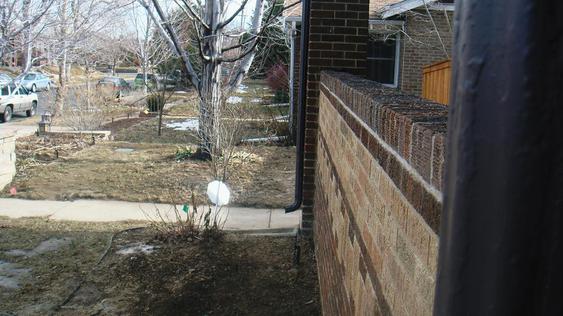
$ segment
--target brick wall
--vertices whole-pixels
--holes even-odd
[[[451,56],[453,41],[453,12],[431,11],[432,17],[436,27],[433,24],[426,11],[406,12],[405,32],[409,36],[402,36],[401,55],[401,61],[399,83],[399,88],[405,92],[417,95],[422,95],[422,85],[423,67],[439,61],[446,60]],[[440,37],[444,45],[441,43]]]
[[[11,132],[3,131],[0,137],[0,190],[2,190],[5,186],[11,182],[14,175],[16,171],[15,166],[16,157],[15,152],[15,135]]]
[[[447,110],[445,106],[433,103],[383,87],[376,83],[348,74],[336,72],[323,72],[320,80],[319,121],[314,204],[314,233],[323,311],[327,315],[430,315],[432,311],[437,258],[444,156],[444,140],[446,129]]]
[[[369,0],[311,0],[311,9],[308,68],[307,100],[305,108],[307,119],[305,130],[305,137],[304,186],[303,214],[302,227],[305,234],[309,231],[313,222],[313,214],[312,210],[315,184],[314,178],[316,154],[319,100],[319,88],[320,72],[325,69],[331,69],[340,70],[356,74],[364,74],[366,70],[366,64],[368,33],[368,20]]]

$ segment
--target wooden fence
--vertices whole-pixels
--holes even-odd
[[[451,77],[451,59],[439,62],[423,67],[423,97],[430,100],[447,105],[449,104]]]

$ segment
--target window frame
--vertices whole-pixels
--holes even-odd
[[[394,69],[393,82],[392,84],[388,83],[381,83],[382,85],[393,88],[398,88],[399,84],[400,66],[400,60],[401,52],[400,54],[401,44],[401,33],[399,32],[394,33],[395,39],[395,51],[394,62],[395,60]],[[371,57],[367,56],[367,61],[372,60],[376,60],[380,58],[375,57]]]

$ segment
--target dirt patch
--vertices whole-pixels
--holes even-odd
[[[301,264],[292,266],[293,238],[281,237],[262,237],[228,234],[221,240],[212,242],[195,240],[183,243],[164,243],[153,239],[154,233],[149,230],[140,230],[121,234],[114,239],[107,256],[100,264],[96,264],[114,232],[136,224],[101,224],[60,222],[55,223],[40,219],[0,220],[5,228],[0,229],[0,250],[26,247],[30,240],[35,242],[55,236],[73,237],[73,245],[52,253],[43,254],[32,259],[22,258],[12,264],[31,269],[32,282],[23,280],[20,289],[7,290],[0,287],[0,312],[30,315],[58,314],[63,315],[121,314],[128,315],[150,314],[155,315],[319,315],[320,311],[314,255],[310,243],[301,241],[302,254]],[[115,252],[134,243],[156,245],[152,253],[144,254],[120,255]],[[55,311],[56,307],[69,297],[67,304]],[[76,287],[81,284],[80,289],[72,296],[68,296]]]
[[[10,187],[16,187],[18,192],[16,197],[30,199],[71,200],[78,199],[103,199],[139,202],[180,203],[187,202],[192,188],[203,198],[208,183],[212,180],[209,162],[194,160],[176,161],[176,152],[179,147],[175,145],[163,144],[112,142],[96,143],[96,145],[87,147],[62,159],[27,166],[24,172],[18,172]],[[237,156],[226,181],[232,192],[232,205],[237,206],[282,208],[293,199],[295,147],[255,146],[237,146]],[[10,197],[7,187],[1,196]],[[118,150],[125,148],[129,151]]]
[[[144,117],[139,117],[137,118],[124,119],[116,120],[114,122],[103,125],[100,129],[101,130],[106,130],[111,131],[112,135],[113,135],[124,129],[126,129],[145,121],[149,119],[150,118]]]

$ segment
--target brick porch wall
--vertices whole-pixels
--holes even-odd
[[[8,184],[12,181],[12,179],[16,172],[15,165],[16,160],[15,147],[15,137],[14,133],[8,131],[4,131],[2,136],[0,134],[0,191]]]
[[[314,207],[314,233],[323,311],[325,315],[430,315],[432,311],[438,246],[438,232],[441,208],[441,185],[443,177],[444,147],[447,113],[446,107],[392,90],[352,75],[334,72],[323,72],[320,82],[319,120]]]

